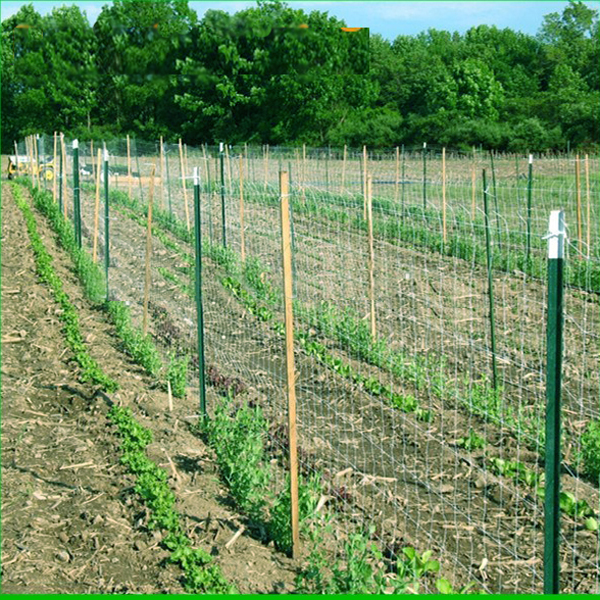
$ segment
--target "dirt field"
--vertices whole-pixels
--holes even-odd
[[[376,525],[376,538],[388,552],[408,544],[422,551],[431,549],[442,564],[442,574],[458,586],[473,581],[490,592],[541,592],[543,569],[543,506],[526,487],[492,475],[484,466],[491,457],[515,459],[540,472],[538,454],[517,443],[508,430],[480,421],[450,399],[441,400],[427,388],[421,390],[377,368],[354,360],[333,340],[320,340],[359,371],[392,385],[401,394],[414,394],[435,416],[426,424],[387,405],[380,399],[296,349],[299,438],[305,467],[318,470],[328,477],[346,470],[343,499],[336,501],[337,511],[349,530],[366,523]],[[4,476],[15,477],[14,488],[29,492],[30,507],[11,496],[3,499],[3,590],[9,585],[33,585],[36,567],[50,571],[57,580],[47,589],[61,591],[70,577],[87,582],[81,591],[121,590],[178,592],[177,571],[156,569],[165,554],[144,529],[117,458],[115,436],[102,424],[109,400],[78,384],[67,354],[61,347],[57,320],[39,342],[40,347],[57,338],[47,353],[21,359],[18,342],[6,344],[3,359],[3,397],[21,398],[19,410],[3,405],[3,448],[18,448],[19,463],[6,451],[3,455]],[[131,406],[156,433],[153,455],[168,469],[170,456],[179,468],[172,479],[182,511],[200,540],[216,554],[225,574],[244,592],[290,592],[296,564],[244,534],[230,554],[223,547],[242,521],[227,506],[227,494],[217,482],[209,451],[184,426],[197,413],[197,388],[191,379],[187,399],[177,402],[174,415],[166,413],[167,398],[117,352],[110,328],[85,302],[68,267],[47,231],[41,228],[72,298],[84,311],[82,318],[94,339],[94,352],[123,386],[116,398]],[[378,333],[393,349],[417,356],[444,357],[446,370],[455,381],[476,380],[490,372],[485,270],[479,266],[378,241],[375,245]],[[283,423],[285,414],[285,366],[283,337],[245,310],[221,285],[222,268],[204,259],[204,300],[207,361],[229,376],[242,378],[248,386],[247,399],[261,406],[273,424]],[[325,299],[368,315],[365,236],[317,218],[296,217],[296,296],[309,306]],[[544,285],[519,272],[497,278],[500,371],[509,401],[534,415],[543,409],[543,351]],[[577,436],[590,414],[597,414],[598,302],[575,290],[566,297],[571,323],[586,323],[584,330],[567,326],[565,400],[574,453]],[[21,522],[44,515],[30,511],[39,501],[19,467],[41,460],[52,469],[52,480],[81,488],[77,478],[105,497],[96,505],[91,492],[76,500],[69,496],[57,521],[65,521],[68,559],[52,558],[56,541],[45,543],[46,524],[30,534],[41,562],[31,565],[31,555],[18,548]],[[136,322],[141,322],[145,230],[113,207],[111,215],[111,297],[129,302]],[[145,569],[143,578],[135,568],[120,575],[99,561],[105,550],[82,550],[81,562],[76,562],[70,527],[75,521],[79,531],[93,530],[98,505],[104,518],[107,499],[114,501],[110,518],[140,535],[142,549],[126,547]],[[565,516],[562,552],[563,592],[598,592],[598,537]],[[151,301],[165,309],[192,349],[195,345],[196,315],[192,299],[158,272],[184,265],[181,258],[154,238]],[[41,311],[52,305],[32,276],[13,286],[6,264],[6,247],[14,244],[14,282],[26,266],[17,256],[27,256],[26,236],[6,227],[7,212],[16,224],[20,217],[6,192],[3,196],[3,299],[7,308],[12,301],[15,323],[35,307],[20,299],[23,290],[36,290]],[[270,269],[269,279],[279,284],[278,211],[262,205],[247,203],[247,254],[259,257]],[[81,422],[89,426],[87,455],[78,439],[61,455],[51,432],[65,426],[64,441]],[[573,474],[565,473],[561,485],[597,508],[598,490]],[[47,434],[39,450],[22,442],[38,439],[22,429],[28,404]],[[219,241],[219,198],[203,196],[203,214],[214,217],[203,233]],[[486,440],[485,450],[466,451],[455,444],[473,426]],[[239,219],[235,202],[228,205],[228,240],[239,251]],[[82,207],[86,242],[90,246],[93,217],[93,194],[84,194]],[[128,564],[119,535],[130,536],[124,526],[115,525],[114,553],[109,565]],[[5,308],[2,335],[33,335],[34,326],[11,326]],[[65,415],[62,407],[71,395],[63,385],[79,391],[80,404]],[[41,394],[39,381],[55,378],[52,399]],[[184,219],[181,192],[172,195],[176,214]],[[7,380],[5,370],[14,364],[15,381]],[[39,489],[51,502],[52,486]],[[218,396],[209,387],[209,408]],[[41,368],[22,376],[21,368]],[[96,483],[104,472],[105,488]],[[14,504],[15,520],[9,520]]]
[[[170,483],[176,492],[177,505],[192,540],[216,556],[226,578],[235,584],[242,593],[274,593],[290,591],[298,564],[244,535],[228,550],[223,547],[242,524],[219,481],[210,451],[187,429],[196,412],[192,398],[168,414],[166,396],[117,350],[117,341],[101,313],[91,308],[82,295],[66,256],[58,249],[42,217],[38,215],[38,226],[72,302],[76,305],[94,357],[100,360],[107,373],[118,380],[122,389],[109,397],[77,382],[77,369],[64,345],[55,305],[46,288],[38,283],[22,215],[15,206],[10,189],[3,182],[2,205],[2,592],[10,593],[182,593],[180,569],[164,563],[168,553],[159,546],[160,536],[147,530],[147,518],[132,489],[132,479],[119,463],[118,440],[105,416],[110,404],[119,402],[132,408],[137,419],[154,432],[155,441],[149,448],[150,457],[171,471]]]
[[[519,446],[505,430],[480,422],[450,402],[442,404],[426,390],[420,392],[401,381],[391,381],[400,392],[418,394],[423,404],[434,411],[434,421],[426,425],[389,407],[354,384],[328,370],[298,350],[296,358],[300,445],[311,458],[312,467],[334,474],[350,467],[354,470],[346,482],[351,499],[343,509],[350,523],[364,521],[378,525],[378,537],[390,546],[407,542],[423,550],[431,547],[458,584],[475,579],[491,591],[541,590],[543,543],[543,508],[525,488],[494,477],[484,467],[484,452],[461,451],[453,442],[472,426],[486,436],[486,457],[516,458],[533,469],[539,469],[537,454]],[[377,312],[381,335],[390,339],[394,347],[416,353],[446,350],[450,372],[475,378],[487,371],[485,282],[482,268],[450,260],[378,243]],[[285,409],[285,367],[282,338],[239,305],[218,282],[220,270],[208,260],[205,264],[204,295],[207,360],[229,375],[240,377],[249,384],[249,394],[274,422],[282,422]],[[512,399],[535,412],[544,395],[540,376],[532,382],[529,373],[539,373],[542,350],[532,337],[542,319],[543,285],[525,278],[508,276],[500,279],[496,292],[504,311],[499,319],[503,333],[501,373]],[[297,297],[315,303],[320,297],[342,303],[366,296],[360,252],[352,260],[339,250],[340,241],[317,222],[296,220],[298,271],[312,276],[298,276]],[[111,286],[117,299],[128,301],[140,320],[145,231],[119,212],[111,221]],[[186,333],[191,347],[195,345],[195,310],[192,299],[162,277],[157,269],[182,266],[181,259],[154,239],[152,301],[166,308],[171,319]],[[273,279],[278,282],[276,212],[265,207],[249,205],[248,253],[261,257],[270,266]],[[578,555],[586,566],[594,563],[597,538],[573,524],[563,553],[567,565]],[[596,507],[599,491],[577,478],[565,475],[563,485]],[[584,567],[569,574],[568,589],[593,590],[597,582],[592,568]],[[574,294],[568,306],[597,321],[597,306]],[[388,382],[390,376],[374,367],[351,361],[361,371]],[[408,288],[392,288],[391,273],[410,273]],[[577,368],[577,350],[566,356],[566,371]],[[593,394],[589,405],[570,406],[580,416],[593,405]],[[331,341],[327,345],[341,357],[346,353]],[[597,383],[597,372],[590,371],[590,391]],[[425,299],[432,286],[436,292],[432,300]],[[229,231],[229,240],[235,240],[235,224]],[[456,304],[456,296],[468,299],[464,305]],[[527,389],[532,396],[524,401],[522,389]],[[509,335],[512,327],[520,346]],[[355,247],[359,246],[351,236],[346,239]],[[489,565],[483,574],[478,568],[485,563]],[[85,218],[90,222],[90,203]],[[356,309],[364,314],[364,304]]]

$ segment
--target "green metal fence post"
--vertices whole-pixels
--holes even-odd
[[[75,237],[79,248],[82,248],[81,225],[80,196],[79,181],[79,149],[78,140],[74,140],[72,143],[73,153],[73,188],[74,210],[74,216],[73,214]]]
[[[426,190],[426,142],[424,142],[423,145],[423,208],[425,211],[426,207],[427,201],[426,199],[427,197]]]
[[[563,211],[552,211],[549,219],[548,248],[548,302],[547,335],[546,419],[545,486],[544,569],[544,594],[559,594],[559,542],[560,520],[560,423],[561,387],[563,308],[563,265],[566,230]]]
[[[108,165],[109,155],[105,144],[104,147],[104,179],[105,221],[104,250],[104,261],[106,284],[106,300],[108,303],[109,297],[109,279],[108,274],[110,257],[109,246],[109,178]]]
[[[401,198],[401,213],[402,221],[404,221],[405,211],[405,153],[404,143],[401,150],[402,156],[402,175]]]
[[[532,201],[532,177],[533,157],[530,153],[529,157],[528,174],[528,183],[527,206],[527,223],[526,246],[526,260],[528,263],[530,258],[531,238],[531,223]]]
[[[483,193],[485,222],[486,244],[487,268],[489,307],[490,329],[490,334],[492,357],[492,379],[493,389],[497,390],[497,373],[496,354],[495,331],[494,302],[492,267],[492,259],[490,237],[490,227],[488,201],[488,192],[486,178],[486,170],[483,169]]]
[[[195,225],[195,291],[197,314],[197,328],[199,371],[199,405],[201,414],[206,416],[205,373],[204,338],[203,310],[202,305],[202,278],[201,263],[202,255],[201,232],[200,182],[198,172],[198,168],[194,166],[194,203]]]
[[[222,230],[222,243],[224,248],[228,247],[227,246],[226,237],[226,223],[225,200],[225,188],[224,165],[224,151],[223,142],[220,142],[219,151],[220,166],[221,188],[221,196]]]
[[[205,144],[206,150],[207,175],[208,181],[207,180],[208,191],[208,203],[209,213],[208,217],[209,231],[209,240],[212,245],[214,243],[213,230],[213,222],[214,218],[213,211],[213,200],[212,185],[211,176],[210,161],[211,163],[210,151],[207,144]]]

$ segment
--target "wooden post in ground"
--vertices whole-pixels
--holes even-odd
[[[131,201],[132,178],[131,163],[131,159],[130,138],[128,133],[126,138],[127,142],[127,157],[128,179],[128,196]]]
[[[102,158],[101,155],[101,149],[98,149],[98,153],[97,160],[98,168],[96,172],[96,191],[95,202],[94,221],[93,244],[93,262],[97,262],[97,244],[98,240],[99,218],[100,198],[101,176],[100,178],[101,170],[100,166]]]
[[[241,253],[241,259],[243,263],[245,260],[245,243],[244,220],[244,211],[243,182],[244,166],[243,162],[244,160],[242,154],[240,154],[239,161],[239,176],[240,180],[239,182],[240,204],[239,211],[240,209],[240,231]]]
[[[443,239],[444,245],[447,241],[447,222],[446,209],[447,211],[446,202],[446,149],[447,148],[443,147],[442,152],[442,209],[443,231]]]
[[[587,154],[585,156],[585,165],[586,187],[586,231],[587,253],[587,257],[589,260],[591,253],[591,220],[590,197],[590,192],[589,169],[589,158]]]
[[[151,277],[151,263],[152,241],[152,213],[154,190],[154,180],[156,167],[154,164],[151,169],[148,208],[146,244],[145,261],[145,284],[144,291],[143,314],[142,332],[145,337],[147,335],[148,323],[148,305]]]
[[[54,134],[53,145],[53,202],[56,203],[57,201],[57,170],[58,172],[57,165],[57,133],[55,130]]]
[[[38,138],[38,134],[33,136],[33,146],[35,161],[35,167],[36,165],[35,171],[36,187],[40,188],[40,166],[39,161],[38,144],[37,142]]]
[[[63,189],[63,206],[64,216],[66,220],[68,217],[68,164],[67,159],[66,146],[63,134],[61,132],[61,150],[63,157],[63,183],[62,181]]]
[[[298,478],[295,379],[294,348],[293,313],[293,294],[290,217],[289,206],[289,177],[287,172],[283,171],[279,175],[280,180],[281,210],[282,246],[284,290],[286,343],[286,362],[288,401],[288,421],[291,515],[292,543],[292,558],[298,558],[300,549],[299,530]]]
[[[185,175],[186,172],[184,166],[183,150],[181,137],[179,139],[180,168],[181,170],[181,181],[183,190],[184,202],[185,213],[186,219],[186,224],[188,232],[190,231],[190,220],[186,186]]]
[[[365,221],[367,218],[367,149],[366,145],[363,145],[363,196],[364,200],[363,207],[364,208],[363,213],[363,217]]]
[[[369,286],[370,308],[370,327],[372,340],[375,341],[376,335],[375,302],[374,275],[374,247],[373,234],[372,211],[372,176],[368,174],[366,182],[366,208],[367,218],[368,238],[369,260]]]
[[[164,178],[164,157],[163,140],[163,136],[160,136],[160,142],[159,140],[160,146],[159,151],[160,169],[161,191],[161,210],[165,210],[165,201]]]
[[[582,223],[581,189],[580,162],[578,153],[575,160],[576,180],[577,215],[577,230],[578,248],[580,252],[579,258],[581,258],[581,253],[583,240]]]

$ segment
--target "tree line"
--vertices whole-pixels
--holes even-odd
[[[118,1],[105,5],[93,27],[77,6],[63,6],[42,17],[30,3],[2,23],[2,152],[10,152],[14,141],[34,132],[62,131],[82,139],[106,139],[130,134],[145,139],[183,139],[190,144],[221,141],[256,143],[386,147],[419,145],[426,141],[460,149],[480,144],[489,149],[517,151],[577,148],[597,149],[600,138],[599,12],[573,0],[561,12],[546,15],[536,36],[480,24],[463,34],[431,29],[417,35],[399,35],[391,42],[366,30],[347,31],[344,21],[320,11],[305,12],[277,1],[258,1],[256,6],[231,15],[219,10],[208,10],[200,20],[185,0],[162,2]]]

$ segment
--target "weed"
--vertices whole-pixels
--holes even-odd
[[[592,479],[600,488],[600,419],[589,421],[581,438],[581,456],[585,474]]]
[[[485,439],[477,434],[471,427],[468,434],[468,435],[457,440],[456,445],[468,451],[476,450],[481,449],[485,446]]]

